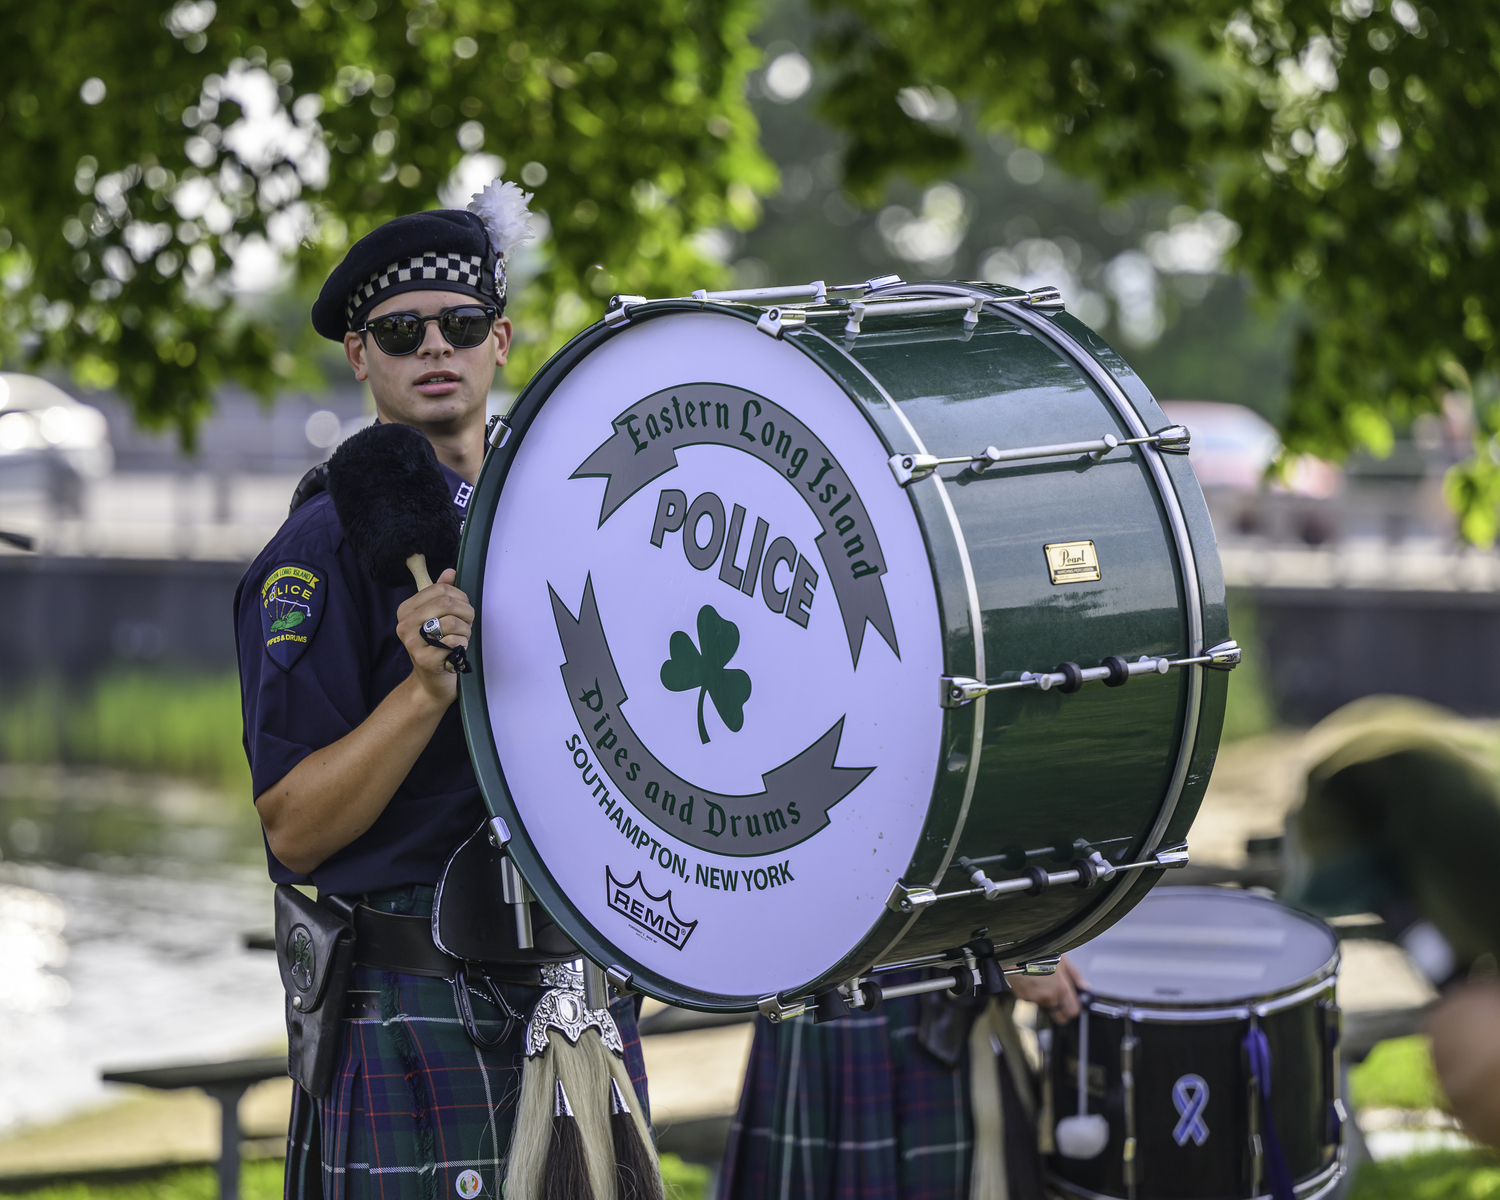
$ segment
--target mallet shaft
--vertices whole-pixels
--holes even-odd
[[[406,564],[412,575],[419,591],[432,586],[432,581],[428,571],[424,554],[416,553],[406,558]]]

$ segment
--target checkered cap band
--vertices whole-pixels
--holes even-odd
[[[483,264],[480,256],[447,254],[429,252],[403,261],[398,260],[370,277],[368,281],[351,294],[347,303],[346,315],[351,325],[355,313],[366,306],[384,291],[399,283],[405,283],[415,280],[430,280],[436,283],[461,283],[471,288],[479,288]]]

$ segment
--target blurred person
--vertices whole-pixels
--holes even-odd
[[[1433,1060],[1440,1084],[1456,1115],[1473,1138],[1500,1150],[1500,981],[1490,977],[1451,987],[1428,1017],[1427,1027]]]
[[[740,1105],[732,1124],[719,1184],[721,1200],[1044,1200],[1038,1136],[1039,1112],[1034,1078],[1012,1015],[1016,1000],[1031,1001],[1057,1025],[1077,1018],[1085,982],[1065,956],[1052,976],[1010,976],[1011,990],[998,996],[955,997],[942,991],[885,1000],[874,1010],[815,1025],[811,1012],[776,1025],[758,1016]],[[891,978],[890,984],[924,977],[915,972]]]
[[[1500,860],[1500,765],[1493,736],[1433,705],[1401,697],[1368,697],[1337,710],[1307,734],[1306,796],[1287,823],[1285,901],[1325,917],[1368,912],[1382,916],[1389,932],[1441,994],[1427,1021],[1438,1076],[1457,1116],[1476,1138],[1500,1147],[1500,984],[1496,980],[1500,946],[1500,905],[1494,898],[1495,863]]]
[[[476,613],[449,568],[425,589],[382,587],[361,570],[315,468],[298,488],[292,514],[245,574],[235,601],[247,753],[273,881],[316,887],[321,909],[308,907],[281,955],[295,1078],[307,1082],[294,1092],[286,1174],[287,1197],[499,1196],[524,1061],[525,1018],[539,996],[537,965],[484,964],[481,986],[434,943],[429,915],[445,864],[487,819],[458,714],[456,675],[444,669],[452,648],[467,645]],[[358,241],[331,275],[311,311],[316,332],[342,344],[356,380],[369,383],[379,422],[409,425],[429,439],[458,513],[464,516],[484,457],[487,395],[511,344],[504,269],[509,250],[528,237],[526,195],[497,179],[467,210],[436,210],[395,218]],[[320,934],[325,909],[354,926],[352,965],[330,1027],[312,1022],[322,997],[292,992],[338,969],[337,948],[325,962],[317,956],[337,939],[337,920]],[[612,1007],[639,1102],[645,1106],[645,1078],[632,1005],[623,1000]],[[497,894],[494,913],[474,918],[514,923]]]

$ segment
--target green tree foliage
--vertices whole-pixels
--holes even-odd
[[[1492,4],[1449,4],[1439,13],[1415,0],[1024,0],[1013,3],[822,0],[830,24],[824,47],[839,76],[824,99],[823,112],[851,137],[845,155],[849,185],[871,198],[894,172],[933,179],[951,170],[967,152],[957,131],[931,119],[946,97],[972,106],[979,130],[1006,133],[1115,196],[1157,187],[1227,214],[1242,231],[1230,258],[1266,295],[1299,297],[1306,319],[1295,352],[1291,399],[1283,430],[1288,451],[1339,457],[1360,446],[1384,454],[1396,430],[1455,391],[1477,404],[1480,430],[1476,456],[1449,476],[1449,492],[1471,539],[1493,541],[1500,501],[1496,272],[1500,259],[1493,230],[1500,221],[1500,11]]]
[[[352,241],[391,216],[435,205],[438,190],[468,151],[501,156],[511,179],[521,175],[555,232],[541,254],[540,273],[514,307],[524,338],[513,361],[520,379],[571,334],[602,314],[604,298],[615,292],[677,294],[714,276],[691,236],[715,225],[749,226],[776,174],[758,148],[755,121],[744,99],[744,76],[760,57],[747,36],[759,11],[753,0],[668,0],[627,7],[600,0],[559,0],[540,6],[493,0],[180,0],[174,5],[0,1],[0,361],[9,368],[63,364],[84,386],[119,386],[148,428],[176,428],[188,445],[219,381],[232,376],[268,395],[279,386],[317,381],[305,319],[286,328],[225,294],[230,258],[263,240],[286,251],[304,293],[315,286]]]

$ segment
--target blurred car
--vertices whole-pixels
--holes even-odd
[[[1204,491],[1219,489],[1241,492],[1257,492],[1267,487],[1264,473],[1282,449],[1277,429],[1252,409],[1236,404],[1203,401],[1169,400],[1161,402],[1161,408],[1173,422],[1187,426],[1191,433],[1190,461]],[[1335,465],[1309,456],[1299,456],[1289,464],[1284,481],[1269,485],[1270,490],[1319,499],[1329,498],[1339,490],[1343,472]]]
[[[0,489],[44,492],[59,511],[74,516],[80,512],[85,482],[110,474],[114,462],[107,421],[101,410],[76,400],[57,386],[37,376],[0,371]]]

